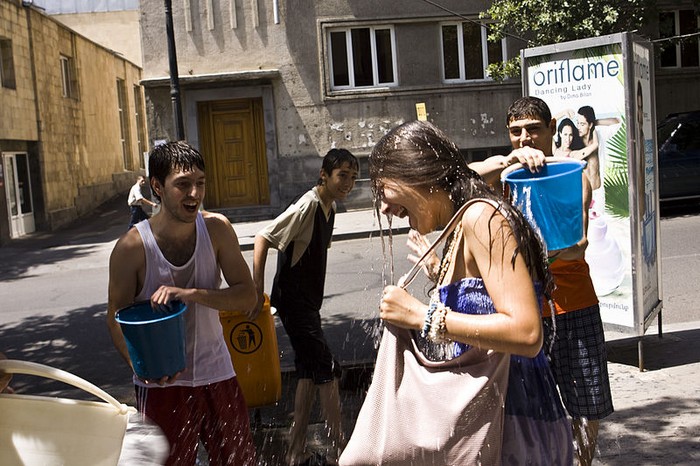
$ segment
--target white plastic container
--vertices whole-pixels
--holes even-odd
[[[15,360],[0,360],[0,370],[9,373],[34,375],[61,381],[79,388],[100,398],[106,402],[85,401],[41,396],[10,394],[0,394],[0,466],[29,465],[44,466],[65,465],[76,466],[83,465],[100,466],[117,465],[121,450],[129,416],[136,412],[134,408],[124,405],[96,386],[70,373],[40,364]]]
[[[604,217],[597,215],[590,215],[588,234],[589,243],[585,253],[585,259],[589,266],[591,278],[598,297],[607,296],[616,290],[621,284],[625,275],[624,261],[622,252],[614,236],[608,234],[608,227]]]

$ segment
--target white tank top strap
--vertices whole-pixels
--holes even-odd
[[[197,234],[197,239],[194,256],[198,259],[195,264],[195,278],[194,287],[200,287],[211,288],[214,282],[217,288],[220,286],[221,280],[220,270],[208,230],[204,219],[201,213],[199,213],[196,220]]]

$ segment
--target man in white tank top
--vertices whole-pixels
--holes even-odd
[[[210,465],[254,465],[256,461],[247,408],[237,381],[219,319],[218,309],[253,312],[257,297],[250,271],[241,253],[238,241],[230,222],[222,215],[200,210],[205,192],[204,160],[198,151],[183,141],[161,145],[153,149],[149,158],[150,183],[153,193],[161,202],[160,212],[147,221],[138,224],[119,239],[110,257],[108,311],[108,324],[114,345],[126,361],[133,367],[120,326],[115,319],[116,311],[137,301],[150,300],[152,307],[166,306],[176,300],[185,302],[188,308],[185,314],[186,336],[186,366],[183,371],[155,380],[144,380],[134,375],[138,409],[162,428],[170,444],[168,465],[195,465],[198,443],[202,442],[208,452]],[[220,288],[222,272],[228,287]]]

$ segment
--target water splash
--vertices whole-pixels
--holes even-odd
[[[551,298],[547,300],[547,305],[549,306],[551,314],[550,313],[552,326],[549,345],[545,353],[548,359],[551,363],[551,357],[552,351],[556,337],[557,332],[556,317],[556,311],[554,303]]]
[[[385,240],[385,235],[384,228],[381,221],[381,215],[377,206],[375,210],[375,215],[378,221],[382,251],[383,266],[382,267],[382,282],[384,286],[395,283],[394,276],[393,244],[393,234],[392,230],[393,214],[386,214],[388,234]],[[387,264],[389,264],[389,278],[387,282]]]

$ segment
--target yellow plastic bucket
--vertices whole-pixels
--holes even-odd
[[[239,384],[242,390],[248,407],[257,407],[276,403],[281,397],[281,372],[278,345],[273,316],[271,312],[269,298],[266,294],[264,304],[259,316],[254,320],[249,320],[246,316],[234,311],[220,311],[219,314],[225,338],[232,360]]]
[[[135,409],[122,404],[96,386],[70,373],[40,364],[15,360],[1,360],[0,371],[8,373],[35,375],[60,381],[77,387],[102,399],[105,403],[28,395],[0,394],[0,466],[33,466],[84,465],[107,466],[117,465],[130,413],[136,413]]]

